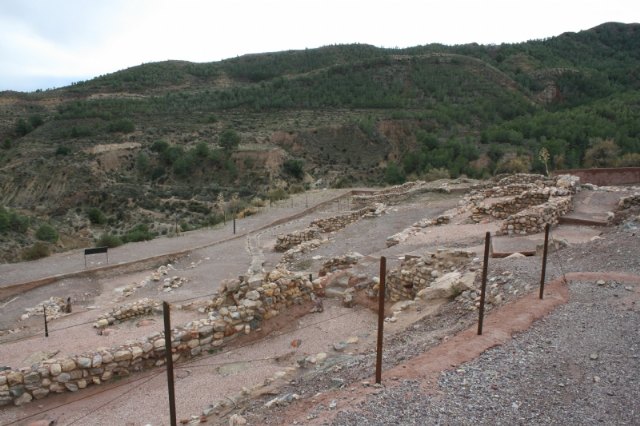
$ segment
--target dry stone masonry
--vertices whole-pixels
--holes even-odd
[[[473,191],[465,197],[464,203],[468,205],[471,211],[471,219],[477,223],[488,217],[504,220],[497,234],[510,235],[524,235],[543,231],[546,223],[557,224],[559,217],[572,210],[572,196],[580,189],[579,178],[569,175],[562,175],[552,178],[547,178],[541,175],[523,174],[516,174],[500,179],[497,184],[483,189]]]
[[[431,191],[447,193],[450,192],[447,185],[433,186],[434,185],[423,181],[413,181],[400,185],[394,186],[390,188],[378,191],[373,194],[355,195],[352,197],[355,206],[366,206],[373,203],[396,204],[418,193],[422,192]]]
[[[114,308],[109,312],[99,316],[97,320],[94,324],[94,328],[104,328],[117,322],[122,322],[142,316],[149,315],[162,312],[162,302],[158,300],[145,298]]]
[[[275,247],[275,251],[283,252],[288,250],[295,246],[299,245],[304,242],[319,239],[320,229],[314,226],[301,230],[295,231],[291,233],[282,235],[278,235]]]
[[[40,303],[34,307],[26,309],[26,313],[21,316],[21,320],[26,320],[33,316],[44,316],[44,311],[46,308],[46,314],[48,319],[50,320],[59,318],[67,314],[67,304],[65,300],[59,297],[50,297],[49,299]]]
[[[330,273],[334,272],[338,270],[342,270],[350,268],[358,262],[363,256],[362,254],[353,252],[342,256],[332,258],[326,261],[323,265],[319,271],[318,275],[321,277],[325,276]]]
[[[506,218],[498,232],[499,234],[508,235],[519,234],[523,235],[537,233],[544,231],[545,224],[548,223],[552,225],[556,225],[560,217],[572,210],[572,196],[566,196],[564,197],[554,197],[547,202],[541,205],[531,207]]]
[[[343,228],[352,223],[364,218],[371,218],[379,216],[383,213],[385,208],[384,204],[377,203],[349,213],[322,219],[318,219],[311,222],[310,226],[302,230],[295,231],[289,234],[278,235],[275,247],[275,251],[285,252],[305,242],[320,239],[320,233],[325,233],[334,232]]]
[[[205,303],[209,312],[207,318],[190,322],[172,330],[172,359],[176,362],[196,356],[204,352],[217,350],[240,334],[248,334],[259,328],[263,321],[275,316],[292,305],[304,303],[311,300],[315,286],[305,277],[297,276],[281,268],[270,272],[261,280],[241,278],[227,282],[213,298]],[[96,385],[143,370],[160,366],[165,363],[165,336],[163,332],[157,332],[145,338],[110,348],[100,348],[77,355],[56,357],[21,368],[13,368],[0,372],[0,406],[11,404],[20,405],[43,398],[51,394],[77,391],[91,385]]]
[[[434,298],[455,296],[465,290],[475,279],[476,266],[473,260],[475,255],[471,252],[459,250],[439,250],[435,253],[428,253],[421,257],[405,257],[399,268],[389,272],[387,278],[387,287],[389,295],[391,301],[412,300],[418,295],[428,298]],[[455,272],[455,277],[449,274]]]
[[[632,207],[633,206],[639,206],[640,204],[640,193],[637,193],[626,197],[622,197],[618,203],[618,207],[621,209],[627,209]]]

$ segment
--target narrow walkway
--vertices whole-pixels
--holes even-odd
[[[79,249],[53,255],[36,261],[5,264],[0,264],[0,300],[10,296],[16,290],[9,291],[11,287],[31,283],[35,286],[47,284],[64,277],[113,269],[121,269],[144,261],[160,262],[169,257],[178,257],[186,254],[193,250],[207,247],[234,239],[239,239],[268,227],[303,216],[350,193],[351,189],[313,191],[306,194],[296,194],[290,199],[277,203],[255,215],[236,221],[236,235],[233,234],[233,221],[227,221],[226,225],[210,229],[201,229],[183,233],[173,238],[159,238],[149,241],[128,244],[108,250],[108,264],[104,255],[92,255],[87,258],[87,268],[85,269],[84,249]]]

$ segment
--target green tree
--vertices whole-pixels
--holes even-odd
[[[235,130],[231,129],[227,129],[223,131],[219,138],[219,144],[225,151],[229,153],[237,148],[240,142],[240,136]]]
[[[388,164],[385,173],[385,181],[390,184],[394,185],[397,184],[401,184],[405,182],[406,177],[403,171],[398,164],[392,162]]]

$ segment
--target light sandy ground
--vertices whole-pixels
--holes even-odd
[[[295,364],[296,357],[321,352],[335,354],[332,344],[356,336],[359,342],[345,349],[352,353],[371,353],[376,321],[375,313],[363,308],[347,309],[327,300],[324,313],[309,315],[282,326],[282,335],[275,331],[258,343],[198,359],[177,369],[176,389],[179,419],[200,413],[204,407],[216,400],[263,382],[276,372]],[[385,238],[400,231],[422,218],[433,217],[457,205],[456,196],[426,195],[394,207],[380,218],[360,221],[329,237],[330,243],[298,259],[311,272],[316,271],[321,263],[329,257],[356,250],[366,256],[357,269],[377,276],[377,260],[381,254],[389,257],[391,269],[403,253],[432,251],[439,247],[471,248],[481,254],[484,233],[498,228],[495,223],[470,225],[458,223],[448,226],[427,228],[398,246],[386,248]],[[51,337],[46,339],[40,335],[18,342],[0,345],[0,361],[6,365],[20,365],[34,352],[75,353],[98,346],[109,346],[125,340],[148,335],[161,328],[161,318],[155,317],[151,325],[137,327],[135,322],[117,325],[109,336],[98,336],[90,324],[100,313],[118,304],[116,288],[144,279],[152,270],[94,278],[69,278],[26,295],[12,303],[14,322],[19,308],[33,305],[53,294],[68,294],[70,290],[79,302],[73,315],[53,321]],[[174,303],[211,293],[223,279],[246,273],[257,253],[265,256],[265,269],[270,270],[280,258],[272,249],[276,234],[303,228],[314,218],[335,214],[350,207],[344,202],[332,203],[321,209],[250,234],[249,232],[283,217],[304,211],[308,202],[320,202],[330,198],[323,192],[312,200],[298,198],[299,207],[275,209],[241,222],[237,231],[248,235],[195,250],[174,262],[175,274],[189,279],[183,287],[170,294],[160,292],[154,282],[126,300],[142,297],[157,297]],[[44,418],[55,420],[60,424],[141,424],[168,424],[166,378],[160,370],[96,389],[53,397],[17,408],[0,410],[0,423],[7,424],[29,416],[29,420]],[[196,247],[214,239],[224,240],[230,228],[186,234],[180,238],[159,240],[124,248],[114,256],[120,258],[142,254],[157,254],[189,246]],[[576,242],[586,241],[601,231],[590,227],[562,227],[555,233]],[[177,310],[172,313],[172,323],[177,325],[199,316],[198,312]],[[25,277],[36,277],[54,269],[55,263],[44,262],[32,270],[26,268]],[[7,341],[39,330],[42,326],[32,321],[22,333],[4,337]],[[78,253],[61,256],[61,268],[71,269]],[[388,333],[400,332],[408,323],[389,326]],[[2,266],[6,270],[14,268],[13,279],[20,276],[20,265]],[[290,343],[299,339],[303,343],[295,348]]]

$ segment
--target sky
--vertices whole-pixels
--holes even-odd
[[[432,43],[453,44],[471,43],[490,44],[510,43],[552,37],[564,32],[585,30],[606,22],[640,23],[640,0],[392,0],[36,0],[0,0],[0,90],[30,91],[59,87],[144,63],[168,60],[185,60],[195,62],[209,62],[248,54],[320,47],[335,44],[362,43],[383,47],[407,47]]]

